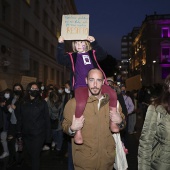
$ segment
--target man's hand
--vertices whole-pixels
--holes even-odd
[[[122,122],[122,118],[120,114],[121,113],[119,113],[116,111],[117,112],[110,110],[109,115],[110,115],[110,119],[113,123],[120,124]]]
[[[77,131],[81,129],[82,129],[85,119],[83,115],[79,118],[76,118],[74,114],[73,117],[72,124],[70,128],[72,131]]]

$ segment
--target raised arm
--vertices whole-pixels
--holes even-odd
[[[69,66],[71,65],[69,55],[65,53],[65,48],[64,39],[61,35],[58,39],[57,53],[55,54],[57,54],[56,57],[57,62],[62,65]]]

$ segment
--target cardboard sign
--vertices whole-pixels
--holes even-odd
[[[22,76],[21,79],[21,83],[24,89],[26,89],[27,85],[31,82],[36,82],[37,78],[36,77]]]
[[[89,34],[89,15],[87,14],[83,14],[81,15],[64,15],[63,14],[62,19],[61,36],[66,40],[82,40],[86,39]]]
[[[7,85],[6,81],[4,80],[0,80],[0,92],[6,90],[8,88]]]

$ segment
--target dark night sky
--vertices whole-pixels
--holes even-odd
[[[121,43],[121,39],[123,35],[127,35],[128,33],[132,31],[133,27],[140,27],[146,15],[153,15],[155,11],[159,14],[170,14],[170,0],[75,0],[76,7],[79,14],[90,14],[90,35],[94,36],[100,45],[111,55],[115,58],[120,59],[121,51],[120,47]]]

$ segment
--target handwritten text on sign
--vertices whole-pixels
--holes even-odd
[[[83,15],[63,15],[62,19],[62,23],[61,36],[63,36],[65,40],[79,40],[79,39],[81,40],[86,39],[89,34],[89,15],[87,14]]]

